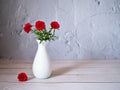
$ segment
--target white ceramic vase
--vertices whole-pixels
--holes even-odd
[[[33,67],[32,70],[33,68],[33,73],[36,78],[42,79],[49,78],[52,72],[50,60],[47,52],[46,46],[48,42],[44,42],[40,43],[39,39],[38,41],[37,39],[38,47],[33,63]]]

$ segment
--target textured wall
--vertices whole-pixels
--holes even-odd
[[[120,0],[0,0],[0,58],[17,59],[33,59],[36,51],[37,49],[37,44],[32,34],[27,34],[23,32],[23,25],[28,21],[34,24],[36,20],[41,19],[39,20],[43,20],[47,23],[47,27],[51,21],[54,20],[58,20],[61,25],[61,29],[56,34],[60,37],[55,41],[50,43],[48,47],[48,50],[50,55],[52,59],[58,59],[56,60],[65,59],[63,60],[73,59],[120,59]]]

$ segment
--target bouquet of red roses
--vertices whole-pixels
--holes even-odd
[[[24,30],[27,34],[28,33],[31,31],[36,35],[37,35],[37,39],[40,40],[40,43],[44,41],[48,41],[47,40],[49,41],[54,40],[56,36],[55,37],[55,32],[56,28],[58,30],[60,27],[59,23],[56,21],[51,22],[50,25],[51,26],[49,30],[47,32],[46,26],[44,21],[39,20],[39,22],[38,20],[35,24],[35,27],[33,30],[32,28],[34,25],[29,24],[31,23],[26,23],[24,26]]]

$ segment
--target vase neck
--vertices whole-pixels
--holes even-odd
[[[41,45],[46,46],[48,42],[49,41],[42,41],[40,44],[40,40],[37,40],[38,45]]]

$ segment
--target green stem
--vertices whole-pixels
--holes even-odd
[[[53,35],[55,35],[55,28],[53,31]]]
[[[52,30],[52,28],[50,28],[49,32],[53,31]]]

